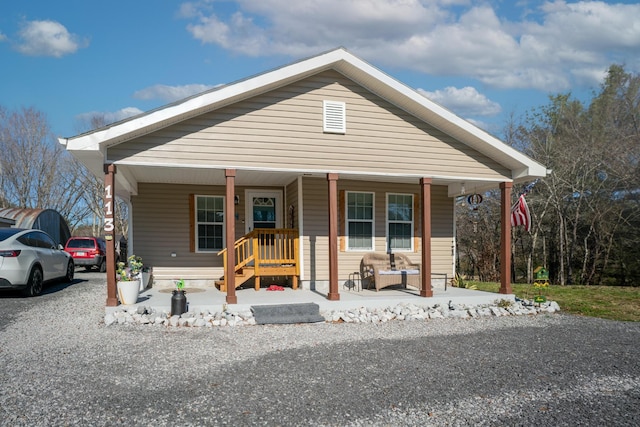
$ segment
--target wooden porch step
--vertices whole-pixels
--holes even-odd
[[[235,287],[237,288],[245,283],[252,278],[255,274],[255,269],[252,267],[245,267],[241,270],[235,273]],[[226,292],[226,288],[225,285],[224,280],[215,280],[215,286],[222,292]]]

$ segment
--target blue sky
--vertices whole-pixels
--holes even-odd
[[[517,117],[548,102],[548,95],[570,92],[579,99],[590,99],[611,63],[623,64],[628,72],[640,73],[640,5],[637,1],[399,0],[259,0],[222,1],[114,0],[103,2],[80,0],[42,0],[16,1],[0,0],[0,106],[10,109],[32,106],[46,114],[54,135],[68,137],[86,130],[86,117],[98,113],[113,121],[163,105],[216,85],[227,84],[341,46],[385,72],[498,136],[511,114]]]

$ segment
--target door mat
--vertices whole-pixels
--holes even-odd
[[[324,317],[320,315],[318,305],[314,303],[302,303],[298,304],[264,305],[251,306],[251,309],[257,324],[283,324],[310,323],[325,322]]]

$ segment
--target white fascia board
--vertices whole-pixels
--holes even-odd
[[[542,165],[536,163],[536,164],[529,167],[525,167],[521,169],[513,171],[513,181],[520,181],[524,179],[539,178],[543,178],[549,175],[549,170]]]
[[[105,146],[109,146],[109,141],[123,142],[119,139],[129,134],[133,137],[142,135],[146,133],[145,129],[155,130],[159,124],[169,125],[197,114],[201,111],[211,110],[226,105],[225,101],[239,97],[256,94],[266,90],[279,82],[286,82],[292,78],[299,79],[323,69],[329,68],[337,51],[333,51],[326,54],[276,69],[272,71],[203,93],[176,104],[172,104],[113,125],[79,136],[59,140],[71,151],[87,150],[96,151]]]
[[[129,195],[138,195],[138,185],[137,181],[129,169],[130,168],[122,167],[116,169],[116,180],[119,185],[120,188]],[[118,190],[118,184],[115,188]]]
[[[451,134],[450,129],[442,126],[439,119],[458,128],[468,135],[467,138],[459,138],[464,135],[451,135],[458,138],[463,142],[499,161],[496,157],[491,155],[491,151],[504,154],[521,166],[518,170],[526,167],[533,176],[546,176],[546,170],[544,166],[467,121],[409,87],[367,63],[343,51],[344,55],[349,55],[348,62],[360,71],[368,74],[395,91],[400,95],[409,99],[429,112],[432,120],[427,122],[446,133]],[[473,145],[473,139],[487,146],[488,150]],[[344,69],[344,74],[348,76],[352,70]],[[394,104],[393,96],[385,98]],[[401,103],[395,103],[402,109]],[[369,89],[375,92],[374,87]],[[515,170],[512,164],[510,169]]]
[[[59,142],[64,145],[65,145],[67,150],[78,160],[90,170],[94,175],[98,177],[103,174],[104,162],[105,157],[103,151],[97,151],[97,152],[82,150],[70,150],[66,138],[59,138]]]

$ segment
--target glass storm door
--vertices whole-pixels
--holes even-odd
[[[263,228],[270,229],[282,227],[282,192],[248,190],[247,195],[246,229],[246,233],[256,228]]]

